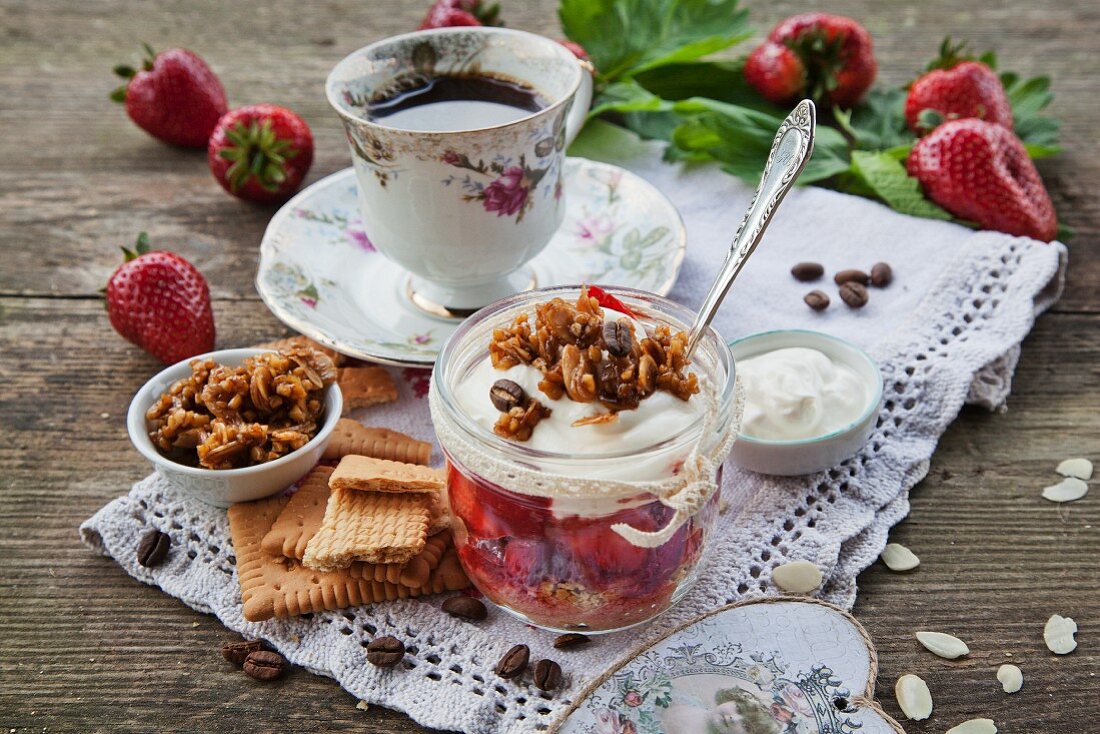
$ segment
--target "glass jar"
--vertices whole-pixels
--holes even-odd
[[[447,486],[459,559],[473,583],[489,600],[527,622],[554,631],[610,632],[645,622],[680,600],[694,582],[717,514],[720,491],[715,491],[656,546],[634,545],[612,527],[624,524],[644,533],[659,532],[675,520],[675,510],[646,490],[629,491],[633,484],[675,479],[694,448],[709,460],[717,475],[705,477],[720,485],[720,466],[736,428],[734,364],[726,343],[711,329],[700,341],[691,363],[714,411],[642,450],[576,454],[539,451],[498,436],[466,415],[453,391],[487,356],[492,330],[511,323],[519,313],[533,313],[535,304],[557,297],[572,301],[579,295],[579,287],[558,287],[523,293],[487,306],[465,322],[448,341],[434,367],[431,388],[432,415],[447,462]],[[688,309],[656,295],[630,289],[611,290],[646,328],[666,323],[673,331],[686,330],[694,315]],[[604,479],[617,490],[609,494],[601,484]]]

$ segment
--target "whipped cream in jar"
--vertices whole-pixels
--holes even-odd
[[[680,599],[693,583],[717,513],[720,466],[737,431],[734,366],[726,343],[710,330],[679,377],[698,380],[698,391],[655,389],[640,400],[609,407],[607,400],[576,400],[543,384],[544,371],[531,364],[491,360],[489,344],[521,314],[527,314],[534,328],[536,308],[555,298],[573,303],[582,290],[578,287],[558,287],[520,294],[484,308],[464,323],[444,347],[433,372],[430,403],[438,437],[447,460],[448,490],[459,557],[471,580],[491,601],[525,621],[551,630],[608,632],[648,621]],[[637,351],[639,342],[663,326],[672,334],[686,330],[694,314],[664,298],[640,291],[614,289],[629,315],[604,306],[597,318],[628,321]],[[520,439],[497,427],[503,412],[490,399],[490,387],[503,378],[520,386],[524,401],[537,400],[549,411]],[[607,351],[587,355],[607,362]],[[588,348],[602,348],[603,339]]]

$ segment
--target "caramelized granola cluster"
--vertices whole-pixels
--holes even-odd
[[[696,374],[685,371],[690,364],[685,354],[688,338],[684,332],[672,333],[668,326],[658,324],[650,334],[636,334],[633,322],[627,318],[605,323],[598,301],[585,288],[574,305],[558,298],[536,305],[533,329],[526,314],[518,316],[510,326],[494,330],[489,348],[493,367],[503,370],[518,364],[532,365],[543,373],[538,389],[553,401],[566,396],[577,402],[603,404],[613,415],[619,411],[637,408],[641,401],[658,390],[664,390],[685,401],[699,390]],[[502,414],[494,429],[499,435],[521,441],[528,440],[535,425],[551,411],[533,398],[528,398],[525,404]],[[602,422],[614,419],[598,414],[580,424]]]
[[[336,367],[328,356],[307,347],[295,347],[275,352],[267,352],[248,358],[239,368],[220,365],[209,359],[191,361],[191,375],[176,382],[147,411],[146,417],[154,426],[149,436],[162,454],[181,463],[213,469],[239,468],[272,460],[302,447],[315,436],[324,411],[324,390],[336,380]]]

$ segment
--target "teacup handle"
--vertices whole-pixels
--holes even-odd
[[[588,60],[577,59],[582,71],[582,77],[580,85],[575,93],[571,108],[565,123],[565,143],[568,148],[582,128],[587,118],[593,96],[594,76],[594,67]]]

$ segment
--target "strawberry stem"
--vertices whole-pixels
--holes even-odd
[[[119,248],[123,251],[125,257],[125,261],[128,262],[151,251],[150,250],[148,233],[143,231],[138,236],[133,250],[124,247]]]
[[[232,162],[225,175],[233,192],[253,179],[266,191],[275,192],[286,179],[285,163],[299,152],[291,147],[290,141],[279,139],[274,132],[270,118],[262,121],[254,119],[247,125],[240,121],[227,131],[226,136],[229,144],[218,152],[219,157]]]
[[[845,37],[839,34],[830,40],[824,32],[815,27],[805,31],[796,38],[785,41],[786,45],[801,59],[806,69],[809,94],[811,98],[821,101],[827,98],[829,93],[835,90],[838,83],[836,77],[837,73],[843,70],[847,60],[844,50]]]
[[[146,71],[153,69],[153,63],[157,54],[148,42],[141,42],[146,55],[143,61],[143,67]]]

